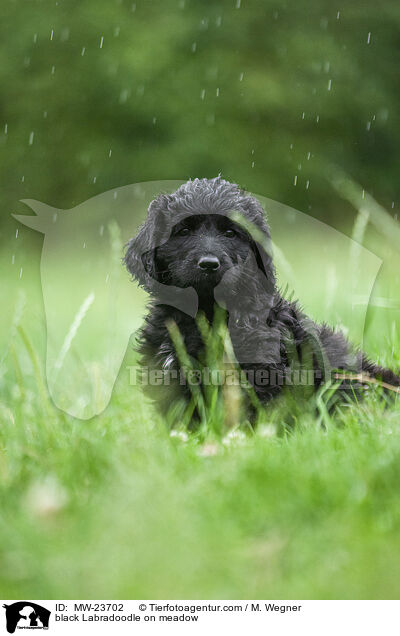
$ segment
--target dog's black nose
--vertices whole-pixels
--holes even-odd
[[[215,256],[209,255],[199,258],[198,265],[201,269],[206,270],[216,270],[220,267],[220,263],[219,259]]]

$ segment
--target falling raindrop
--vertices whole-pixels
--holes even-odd
[[[109,151],[109,155],[107,156],[111,157],[112,153],[112,152],[111,148]]]
[[[363,188],[362,193],[362,198],[364,201],[365,195],[365,191]]]
[[[53,29],[51,31],[50,38],[51,42],[53,40],[54,30]]]
[[[371,121],[368,121],[366,125],[366,130],[369,131],[370,131],[371,127]]]
[[[305,112],[303,112],[302,114],[302,118],[304,121],[305,117]]]
[[[51,70],[51,74],[54,75],[55,71],[55,66],[53,65]]]
[[[24,183],[25,179],[24,174],[21,178],[21,182]]]
[[[21,280],[22,277],[23,269],[21,266],[20,271],[19,277]]]
[[[206,93],[205,89],[202,89],[200,95],[200,99],[203,100],[205,99],[205,95]]]
[[[104,36],[101,36],[100,45],[100,50],[103,46],[104,38]]]
[[[297,175],[295,175],[294,180],[294,186],[298,185],[297,184]]]
[[[191,48],[192,52],[195,53],[197,48],[197,43],[195,42],[193,42]]]
[[[35,33],[33,37],[33,43],[35,43],[36,45],[37,39],[37,33]]]
[[[219,96],[220,89],[218,87],[216,90],[216,97],[220,97]]]
[[[83,47],[81,51],[81,56],[84,56],[86,49],[86,47]]]
[[[33,145],[34,136],[34,132],[33,131],[30,133],[29,140],[29,145]]]
[[[16,232],[16,238],[18,238],[19,230],[17,227]]]
[[[251,166],[253,168],[255,167],[255,163],[253,160]]]
[[[318,114],[316,117],[316,123],[319,123],[320,116]]]
[[[307,160],[310,160],[311,154],[311,152],[308,152],[307,155]]]
[[[93,183],[95,184],[97,180],[97,178],[95,175],[93,178]]]
[[[244,73],[242,73],[244,72],[240,73],[239,77],[239,81],[242,81],[244,77]]]
[[[308,179],[306,182],[306,189],[309,189],[310,182]],[[308,209],[311,209],[311,205],[310,208]]]
[[[157,118],[155,117],[153,117],[152,120],[153,125],[155,125],[157,121]]]
[[[53,223],[56,223],[58,215],[59,214],[55,213],[53,215]]]
[[[367,44],[370,44],[371,38],[371,32],[369,32],[367,38]]]
[[[15,263],[15,254],[13,254],[12,257],[12,262],[11,260],[13,266]]]
[[[8,132],[8,125],[6,122],[4,129],[4,132],[6,136]]]
[[[336,19],[339,20],[340,18],[340,11],[338,11],[337,14]]]
[[[236,8],[239,9],[241,5],[241,0],[236,0]]]
[[[332,84],[332,80],[330,79],[329,78],[328,85],[328,91],[332,90],[331,89]]]

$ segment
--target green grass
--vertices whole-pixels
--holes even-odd
[[[11,307],[14,318],[11,325],[0,315],[1,334],[7,345],[0,361],[0,591],[2,598],[254,598],[400,598],[400,402],[387,403],[374,387],[363,402],[344,406],[331,418],[312,401],[295,405],[288,396],[270,406],[262,416],[255,433],[231,419],[227,429],[221,405],[211,390],[209,420],[197,435],[178,428],[174,435],[143,396],[140,387],[130,386],[128,367],[135,362],[135,353],[128,349],[109,406],[102,414],[87,421],[76,420],[55,408],[48,396],[44,372],[45,331],[36,263],[20,278],[5,279],[4,298],[14,298]],[[366,342],[370,354],[394,368],[400,368],[397,312],[375,307],[368,314]],[[398,299],[399,281],[392,276],[393,266],[376,293]],[[25,301],[14,291],[24,284]]]
[[[334,418],[319,425],[312,409],[295,409],[288,398],[268,409],[256,432],[202,430],[201,436],[180,431],[173,436],[141,394],[140,388],[129,386],[125,368],[133,354],[128,353],[109,406],[103,414],[86,422],[73,419],[54,408],[43,394],[42,379],[32,350],[23,374],[3,383],[4,393],[0,408],[0,593],[5,598],[396,598],[400,593],[398,574],[400,566],[400,449],[399,408],[396,403],[387,406],[375,391],[361,404],[344,407]],[[14,358],[23,360],[27,344],[17,332],[14,344]],[[289,411],[297,421],[293,430],[281,427]]]
[[[311,417],[301,417],[295,430],[280,437],[268,421],[253,435],[228,435],[219,440],[213,436],[200,440],[194,435],[172,437],[138,395],[117,390],[106,413],[84,424],[55,412],[49,414],[34,394],[13,408],[1,405],[1,449],[0,591],[4,598],[396,598],[400,593],[398,574],[400,566],[400,457],[399,408],[384,410],[382,404],[372,399],[350,409],[327,430],[317,427]]]

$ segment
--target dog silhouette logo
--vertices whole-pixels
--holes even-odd
[[[20,629],[48,629],[49,621],[51,612],[42,606],[30,601],[19,601],[12,604],[4,604],[6,615],[6,627],[8,632],[13,634],[17,628]]]

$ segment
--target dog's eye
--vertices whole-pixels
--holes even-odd
[[[230,238],[235,236],[235,234],[236,234],[234,230],[230,229],[229,229],[224,232],[224,234],[225,236]]]
[[[184,227],[177,231],[176,234],[178,236],[185,236],[189,234],[189,229],[186,227]]]

